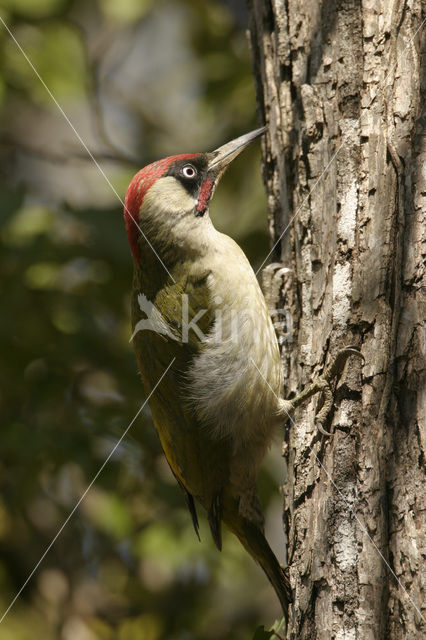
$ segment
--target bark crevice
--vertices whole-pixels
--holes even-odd
[[[326,441],[314,427],[317,399],[299,412],[284,433],[288,479],[284,489],[284,521],[288,530],[291,581],[295,591],[295,603],[290,612],[287,639],[382,640],[417,639],[426,628],[417,610],[425,601],[420,569],[425,560],[425,528],[424,467],[426,439],[425,366],[424,229],[426,225],[426,198],[424,115],[420,110],[424,96],[425,66],[420,44],[421,6],[419,0],[379,0],[375,3],[301,0],[296,3],[249,1],[252,48],[260,108],[268,126],[264,171],[269,207],[271,240],[274,244],[291,221],[274,255],[293,271],[276,307],[288,307],[294,329],[293,342],[283,346],[286,397],[296,392],[323,369],[339,348],[351,343],[361,346],[366,365],[351,361],[337,385],[330,425],[334,436]]]

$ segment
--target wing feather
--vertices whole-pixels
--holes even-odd
[[[193,360],[203,348],[203,336],[209,332],[214,322],[214,314],[207,285],[208,271],[185,277],[180,276],[186,271],[182,266],[173,272],[174,282],[170,281],[158,291],[151,302],[160,313],[165,326],[169,327],[171,334],[142,331],[136,333],[133,340],[139,368],[147,395],[152,390],[174,357],[175,361],[152,396],[149,403],[155,427],[159,435],[161,444],[172,471],[186,492],[188,507],[198,536],[198,523],[193,496],[207,509],[213,537],[217,546],[221,546],[220,521],[220,496],[229,479],[229,456],[226,441],[218,441],[199,420],[191,404],[185,400],[188,371]],[[134,328],[142,317],[137,295],[144,292],[142,281],[134,289],[132,305],[132,323]],[[199,332],[190,328],[186,341],[182,326],[182,317],[186,312],[190,323],[196,317]]]

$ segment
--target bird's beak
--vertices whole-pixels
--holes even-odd
[[[264,126],[241,136],[225,144],[209,154],[208,171],[211,170],[220,175],[232,161],[252,142],[263,134],[268,128]]]

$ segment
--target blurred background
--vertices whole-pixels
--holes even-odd
[[[193,0],[0,0],[0,15],[38,72],[40,79],[0,22],[0,77],[0,260],[1,328],[0,391],[1,430],[0,443],[0,618],[10,605],[143,402],[144,396],[129,338],[132,264],[119,203],[134,172],[152,160],[176,153],[210,150],[258,125],[249,49],[246,38],[247,18],[244,0],[198,2]],[[259,624],[269,626],[280,613],[275,596],[264,576],[232,535],[226,535],[221,555],[214,548],[201,510],[201,543],[196,539],[184,500],[168,468],[146,408],[131,429],[0,624],[0,640],[52,639],[69,640],[207,640],[252,638]],[[266,200],[260,176],[260,145],[254,145],[232,166],[215,195],[210,213],[217,227],[235,237],[256,267],[268,251]],[[283,471],[278,454],[269,458],[259,484],[271,536],[279,554],[282,543],[279,485]],[[100,168],[89,158],[73,127],[92,153]],[[43,80],[67,117],[45,89]]]

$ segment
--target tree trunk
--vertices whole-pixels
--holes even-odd
[[[249,0],[250,30],[261,120],[268,124],[269,133],[264,154],[264,172],[268,195],[271,236],[275,247],[270,257],[293,269],[282,285],[276,306],[290,310],[294,337],[282,346],[287,398],[320,374],[339,348],[351,343],[360,346],[366,363],[352,359],[336,386],[334,412],[326,428],[334,432],[330,439],[320,434],[313,423],[318,397],[298,412],[284,435],[289,477],[285,489],[284,519],[288,542],[288,560],[295,601],[289,613],[287,638],[337,640],[419,639],[425,631],[425,594],[421,579],[425,553],[425,490],[423,483],[426,440],[424,298],[422,294],[426,182],[425,169],[426,147],[420,110],[424,92],[424,59],[421,48],[422,18],[419,0],[282,0]]]

